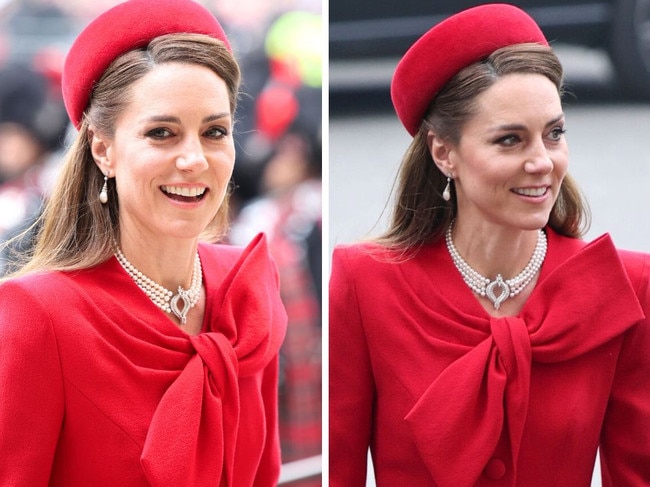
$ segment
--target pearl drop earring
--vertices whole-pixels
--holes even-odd
[[[444,189],[442,194],[442,198],[446,201],[450,201],[451,197],[451,189],[450,184],[452,175],[448,173],[447,178],[447,183]]]
[[[108,201],[108,189],[107,185],[108,177],[107,175],[104,175],[104,183],[99,195],[99,199],[102,204],[106,204]]]

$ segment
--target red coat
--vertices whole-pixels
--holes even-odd
[[[365,486],[367,448],[371,449],[378,486],[459,487],[482,486],[559,487],[589,486],[598,446],[601,456],[604,487],[637,487],[650,485],[650,323],[649,256],[616,250],[607,235],[590,244],[560,236],[547,229],[549,246],[538,283],[518,317],[490,318],[462,279],[442,241],[423,248],[408,261],[370,244],[337,247],[334,253],[330,294],[330,486]]]
[[[0,485],[16,487],[62,486],[70,487],[191,486],[275,486],[279,475],[280,455],[277,428],[277,353],[285,332],[286,316],[279,298],[277,273],[269,257],[264,238],[258,238],[246,249],[202,244],[199,249],[204,272],[206,303],[203,334],[191,337],[169,320],[141,291],[113,257],[98,267],[74,273],[44,273],[6,282],[0,288]]]

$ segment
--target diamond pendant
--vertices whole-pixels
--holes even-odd
[[[495,280],[489,283],[486,288],[486,294],[489,300],[493,303],[495,310],[499,310],[500,304],[508,298],[510,294],[510,289],[506,282],[502,278],[501,274],[498,274]],[[495,294],[495,288],[500,288],[500,292],[497,297]]]
[[[178,293],[172,297],[170,304],[171,311],[176,317],[180,319],[181,324],[185,324],[187,314],[191,308],[189,292],[184,290],[180,286],[178,289]],[[178,303],[181,299],[183,303],[182,308],[183,309],[179,309]]]

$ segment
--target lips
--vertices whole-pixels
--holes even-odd
[[[546,187],[530,188],[515,188],[511,190],[516,194],[529,197],[540,197],[546,194],[549,188],[545,186]]]
[[[207,187],[201,187],[195,186],[191,187],[181,186],[170,186],[164,185],[160,188],[166,196],[177,201],[181,201],[192,202],[199,201],[203,198],[207,191]]]

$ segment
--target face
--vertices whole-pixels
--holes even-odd
[[[233,169],[235,153],[232,131],[232,121],[227,87],[224,81],[211,70],[203,66],[175,63],[158,66],[131,86],[131,101],[117,120],[115,133],[112,139],[106,140],[95,134],[92,145],[95,158],[103,172],[110,171],[115,178],[120,209],[120,227],[123,235],[135,235],[139,240],[160,239],[167,236],[177,238],[196,238],[209,225],[223,201]]]
[[[502,78],[478,97],[478,111],[463,127],[459,143],[454,145],[434,141],[432,147],[433,158],[446,175],[450,173],[454,175],[458,207],[458,219],[480,228],[486,223],[528,230],[541,228],[547,223],[568,166],[568,150],[564,134],[564,117],[559,94],[554,84],[545,76],[534,74],[511,74]]]

